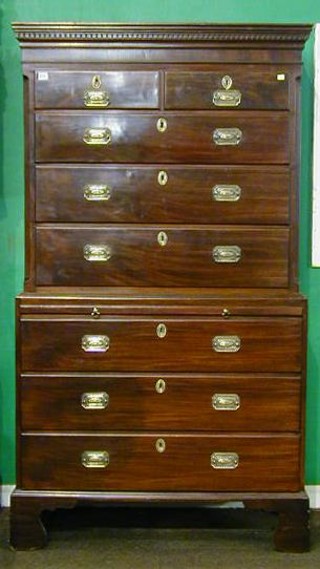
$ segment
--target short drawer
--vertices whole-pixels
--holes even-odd
[[[117,108],[140,109],[159,108],[159,73],[155,71],[130,71],[126,70],[108,71],[81,71],[73,72],[50,69],[46,70],[42,69],[35,72],[35,107],[39,109],[45,108],[74,109],[108,109]]]
[[[39,286],[90,286],[134,286],[183,287],[187,286],[206,287],[288,287],[288,259],[289,231],[285,228],[274,228],[258,229],[250,227],[240,228],[219,228],[196,227],[185,229],[169,226],[162,226],[148,228],[127,226],[121,227],[52,226],[42,225],[37,227],[36,238],[37,257],[36,282]]]
[[[132,431],[161,430],[165,424],[166,430],[220,431],[289,432],[298,432],[300,427],[300,398],[301,382],[299,376],[276,375],[224,375],[152,375],[112,374],[104,375],[90,374],[22,374],[20,381],[20,391],[21,427],[23,431],[79,431],[87,430],[100,431],[110,430],[117,431]]]
[[[289,105],[288,89],[290,78],[290,72],[279,72],[279,68],[267,69],[257,66],[254,68],[247,65],[230,68],[226,66],[211,71],[168,71],[165,75],[165,104],[167,109],[231,109],[288,109]]]
[[[300,372],[302,365],[302,319],[293,317],[258,317],[225,319],[205,317],[168,317],[156,319],[152,317],[102,317],[96,321],[89,317],[69,317],[62,314],[56,317],[44,316],[23,316],[20,323],[21,345],[21,371],[28,371],[149,371],[161,373],[177,371],[194,372],[208,371],[221,372]]]
[[[30,490],[60,490],[183,491],[296,491],[301,489],[300,474],[300,436],[271,436],[216,436],[169,434],[162,432],[145,435],[104,435],[98,436],[74,435],[26,435],[21,437],[21,479],[19,483],[20,488]]]
[[[36,168],[36,219],[40,222],[61,222],[65,221],[126,223],[199,223],[222,224],[226,223],[245,224],[287,224],[289,220],[289,173],[286,167],[195,167],[163,165],[159,167],[91,166],[43,166]]]
[[[267,112],[239,111],[231,114],[227,111],[214,113],[202,112],[192,114],[188,113],[142,113],[136,114],[131,113],[75,111],[64,112],[45,111],[36,113],[36,162],[57,162],[150,163],[256,164],[287,164],[289,160],[289,117],[287,113],[275,112],[271,114]]]

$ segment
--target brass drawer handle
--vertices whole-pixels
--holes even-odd
[[[213,142],[217,145],[239,145],[241,141],[242,137],[242,131],[238,128],[216,128],[213,133]]]
[[[166,246],[166,245],[168,241],[168,236],[166,232],[162,231],[160,231],[157,236],[157,241],[159,245],[163,247]]]
[[[90,90],[86,90],[83,97],[85,106],[88,107],[93,107],[97,108],[106,107],[109,105],[110,101],[109,97],[106,91],[103,90],[99,91]]]
[[[163,394],[165,392],[166,388],[166,384],[165,380],[161,379],[156,380],[155,389],[158,394]]]
[[[215,452],[211,454],[211,466],[215,469],[236,469],[239,465],[239,457],[237,453],[231,452]]]
[[[82,349],[86,352],[95,352],[95,353],[108,351],[110,344],[110,340],[108,336],[104,335],[84,335],[81,341],[81,345]]]
[[[85,107],[108,107],[110,100],[107,92],[101,89],[102,83],[100,75],[94,75],[91,82],[91,86],[85,91],[83,96]]]
[[[165,324],[163,323],[159,323],[156,328],[156,333],[158,337],[158,338],[162,339],[166,336],[167,332],[167,328]]]
[[[215,352],[222,353],[231,353],[238,352],[241,347],[241,340],[238,336],[234,335],[222,335],[213,337],[212,342],[212,348]]]
[[[240,407],[240,399],[239,395],[235,394],[225,394],[215,393],[212,398],[212,405],[215,410],[222,411],[237,411]]]
[[[237,246],[225,246],[221,245],[214,247],[212,253],[214,262],[219,263],[238,263],[241,258],[241,248]]]
[[[157,439],[157,440],[155,445],[157,452],[162,453],[166,450],[166,443],[164,439],[161,438]]]
[[[225,75],[221,80],[222,89],[215,90],[213,94],[213,104],[217,106],[227,107],[231,107],[238,106],[241,101],[241,92],[238,90],[231,89],[233,81],[229,75]]]
[[[91,262],[107,262],[111,257],[111,250],[109,246],[105,245],[86,244],[83,249],[84,259]]]
[[[237,185],[230,185],[225,184],[221,185],[215,185],[212,190],[212,196],[214,201],[221,202],[235,202],[239,200],[241,196],[241,188]]]
[[[109,457],[109,453],[106,451],[88,450],[81,453],[81,462],[84,467],[89,468],[106,468],[109,464],[110,460]]]
[[[241,92],[238,90],[231,90],[229,91],[220,89],[213,92],[213,99],[212,101],[215,106],[224,107],[235,107],[240,105],[241,101]]]
[[[110,129],[106,128],[87,128],[84,133],[83,140],[86,144],[91,145],[109,145],[111,142],[111,133]]]
[[[168,175],[166,171],[162,170],[160,171],[159,171],[157,179],[160,186],[164,186],[167,184],[168,180]]]
[[[167,128],[168,124],[166,119],[162,117],[160,118],[159,118],[156,124],[156,125],[158,132],[163,133],[167,130]]]
[[[111,195],[111,188],[106,185],[94,184],[89,184],[85,186],[84,187],[84,198],[88,201],[106,201],[110,199]]]
[[[109,395],[105,392],[88,392],[82,394],[81,399],[81,405],[84,409],[89,410],[103,410],[108,406],[109,402]]]

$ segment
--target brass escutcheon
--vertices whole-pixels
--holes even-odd
[[[165,392],[166,388],[166,384],[165,380],[161,379],[156,380],[155,389],[158,394],[163,394]]]
[[[156,125],[157,127],[158,132],[163,133],[167,130],[167,128],[168,124],[166,119],[162,117],[160,118],[159,118]]]
[[[159,171],[157,179],[160,186],[164,186],[167,184],[168,180],[168,175],[166,171],[162,170],[160,171]]]
[[[161,339],[165,337],[167,333],[167,328],[165,324],[163,323],[159,323],[157,326],[156,331],[156,333],[159,339],[160,337]]]
[[[166,245],[168,241],[168,236],[166,232],[162,231],[160,231],[157,236],[157,240],[159,245],[163,247],[166,246]]]
[[[164,439],[160,438],[158,440],[157,438],[156,444],[155,444],[157,452],[162,453],[166,450],[166,443]]]

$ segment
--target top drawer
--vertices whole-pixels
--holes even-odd
[[[159,107],[159,73],[155,71],[112,71],[95,73],[91,71],[78,72],[42,70],[35,73],[35,108],[49,108],[82,109],[89,108],[104,109],[108,108],[153,109]]]
[[[245,65],[245,68],[238,68],[226,71],[191,71],[187,72],[171,71],[166,73],[165,105],[166,109],[227,109],[238,108],[259,110],[278,109],[288,109],[288,77],[286,73],[255,68],[254,70]]]

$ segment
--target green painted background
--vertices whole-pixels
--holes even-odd
[[[0,126],[1,132],[0,155],[0,362],[0,470],[3,484],[15,484],[14,448],[14,296],[22,290],[23,276],[23,158],[22,107],[22,87],[19,49],[10,27],[11,21],[58,21],[163,22],[233,22],[312,23],[320,21],[320,0],[229,0],[225,2],[217,0],[5,0],[0,0],[0,45],[1,49],[0,86]],[[302,125],[301,227],[300,268],[301,289],[309,299],[308,387],[307,404],[307,431],[306,480],[308,484],[320,484],[320,269],[312,269],[310,265],[311,250],[312,136],[313,106],[313,38],[310,38],[304,53]]]

